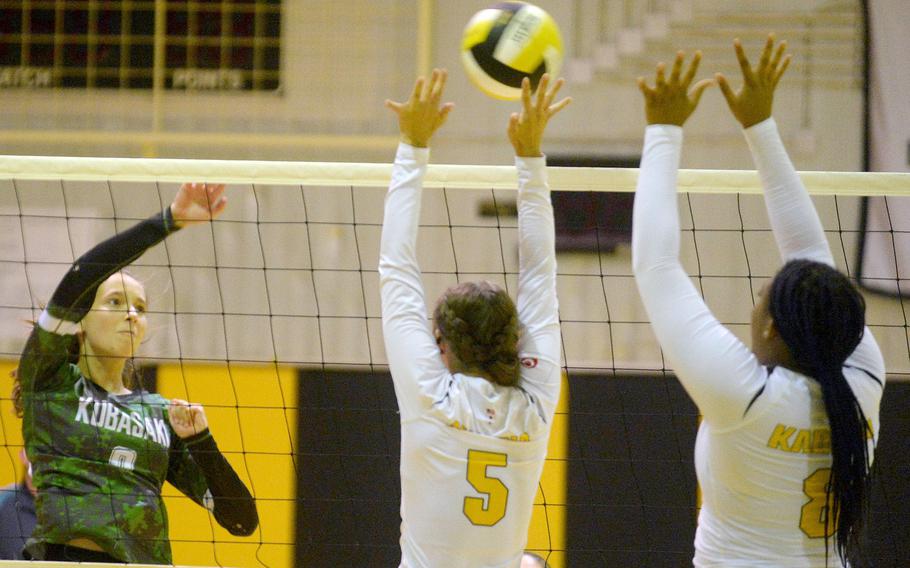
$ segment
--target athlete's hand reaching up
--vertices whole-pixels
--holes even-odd
[[[541,143],[544,132],[550,118],[559,112],[571,102],[571,97],[564,98],[556,103],[552,103],[565,81],[559,78],[548,91],[549,76],[545,73],[539,83],[536,97],[536,101],[532,101],[530,82],[526,76],[522,82],[522,111],[511,114],[508,129],[508,135],[517,156],[526,157],[541,157]]]
[[[422,75],[416,81],[411,96],[406,102],[401,103],[390,100],[385,100],[385,106],[397,114],[399,123],[401,141],[415,147],[427,147],[432,136],[445,122],[449,113],[454,107],[453,103],[440,104],[447,77],[447,71],[443,69],[434,69],[428,82]]]
[[[738,39],[734,41],[734,46],[743,76],[743,85],[738,91],[734,91],[722,73],[717,73],[715,77],[732,113],[745,129],[771,117],[774,92],[780,79],[788,67],[792,57],[784,54],[787,46],[786,42],[780,42],[775,50],[774,43],[775,39],[773,34],[769,34],[757,68],[752,69],[741,43]]]
[[[221,184],[199,183],[183,183],[180,188],[173,202],[170,207],[175,223],[178,228],[215,219],[224,211],[228,200],[224,194],[225,186]]]
[[[198,404],[192,404],[184,400],[178,399],[171,399],[171,404],[168,409],[168,418],[171,425],[176,434],[181,438],[186,438],[194,435],[206,430],[208,426],[204,408]]]
[[[707,79],[698,82],[690,90],[690,86],[698,69],[701,59],[701,52],[696,51],[685,74],[681,75],[685,53],[679,51],[676,56],[669,80],[665,78],[665,63],[659,63],[657,67],[654,87],[650,87],[642,77],[638,78],[638,86],[644,97],[646,110],[646,119],[648,124],[666,124],[682,126],[696,108],[705,89],[713,84],[713,80]]]

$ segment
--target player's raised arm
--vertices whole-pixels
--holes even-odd
[[[522,109],[510,116],[508,135],[516,156],[515,161],[519,178],[518,208],[519,222],[519,272],[517,306],[522,332],[518,351],[523,360],[522,385],[542,400],[548,416],[552,415],[558,402],[560,381],[560,334],[556,288],[556,267],[554,219],[546,173],[546,161],[540,147],[548,121],[571,102],[570,97],[554,102],[564,82],[561,78],[550,85],[549,75],[544,75],[539,84],[536,95],[532,96],[529,79],[525,78],[522,84]]]
[[[417,79],[409,99],[404,102],[386,101],[386,106],[397,115],[401,140],[397,152],[390,185],[385,203],[379,263],[383,329],[387,355],[403,420],[416,416],[421,407],[421,385],[446,372],[437,345],[427,320],[427,309],[416,253],[423,177],[425,173],[429,154],[428,146],[432,136],[444,123],[454,105],[441,102],[447,76],[446,71],[435,69],[429,79],[422,77]]]
[[[637,285],[656,336],[671,366],[708,421],[718,424],[731,424],[741,419],[750,400],[761,386],[764,372],[746,346],[716,320],[691,282],[679,261],[680,231],[676,187],[683,133],[682,126],[695,109],[704,90],[712,83],[706,79],[692,86],[701,56],[697,52],[683,74],[684,55],[679,52],[668,78],[663,64],[658,64],[653,87],[640,78],[638,84],[644,98],[647,127],[633,213],[633,268]]]
[[[775,238],[784,261],[803,257],[833,266],[833,257],[815,208],[786,151],[772,116],[773,99],[777,87],[791,60],[791,55],[785,55],[787,44],[783,41],[775,46],[774,36],[769,34],[757,66],[751,65],[739,40],[734,41],[734,48],[741,69],[743,84],[737,91],[733,89],[724,75],[718,72],[715,77],[733,115],[742,126],[765,190],[765,201]]]
[[[743,84],[738,90],[733,90],[723,73],[716,74],[716,79],[733,115],[742,126],[764,189],[765,202],[773,232],[783,260],[806,259],[834,266],[833,256],[815,207],[805,187],[790,160],[772,115],[773,102],[775,91],[791,60],[791,56],[786,54],[787,43],[783,40],[775,45],[775,37],[771,33],[767,38],[757,65],[752,66],[739,40],[734,40],[734,49],[741,69]],[[880,379],[884,379],[884,362],[879,348],[872,334],[867,330],[862,342],[850,359],[849,363],[868,370]]]

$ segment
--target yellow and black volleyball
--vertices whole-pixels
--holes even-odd
[[[562,39],[558,27],[549,14],[537,6],[523,2],[500,2],[475,14],[465,28],[462,41],[461,59],[469,78],[484,93],[497,99],[512,100],[520,98],[521,81],[525,76],[529,77],[534,90],[544,73],[557,74],[563,59]]]

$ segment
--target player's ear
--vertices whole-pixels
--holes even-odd
[[[779,332],[773,320],[769,317],[762,331],[762,335],[764,339],[769,340],[775,339],[779,336]]]
[[[434,335],[436,343],[439,348],[441,352],[445,352],[445,343],[442,336],[441,332],[438,328],[434,328]]]

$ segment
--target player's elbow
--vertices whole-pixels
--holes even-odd
[[[645,247],[636,247],[633,242],[632,259],[632,266],[633,274],[638,278],[673,270],[680,265],[679,259],[677,255],[662,251],[658,251]]]
[[[232,535],[245,537],[253,534],[258,527],[259,523],[258,513],[253,499],[239,503],[233,503],[229,508],[225,507],[220,512],[217,508],[214,512],[217,521],[223,527]]]
[[[648,256],[641,253],[633,248],[632,261],[632,267],[633,273],[636,278],[643,277],[653,268],[654,263]]]
[[[228,531],[234,536],[246,537],[250,536],[255,532],[258,527],[258,518],[251,523],[247,525],[236,525],[232,528],[228,528]]]

